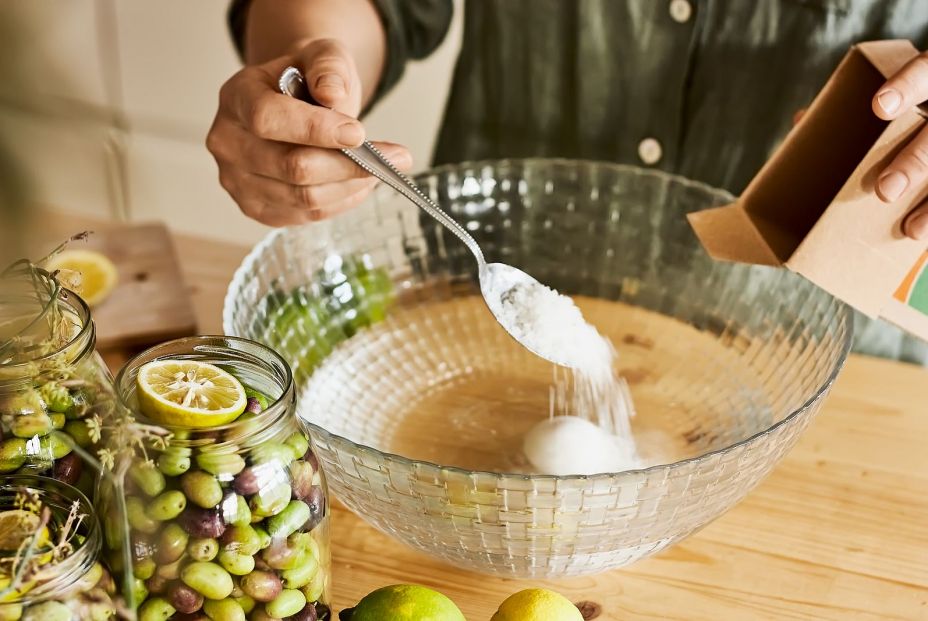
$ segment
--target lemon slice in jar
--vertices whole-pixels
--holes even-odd
[[[19,550],[26,538],[31,537],[39,526],[40,518],[37,514],[24,510],[14,509],[0,512],[0,551],[14,551]],[[49,543],[50,535],[47,527],[42,527],[33,548],[37,550],[44,548]]]
[[[189,360],[167,360],[151,361],[140,368],[137,378],[137,397],[141,412],[155,422],[173,426],[203,428],[229,423],[242,414],[247,404],[246,392],[239,380],[226,371],[212,364]]]
[[[58,270],[75,273],[78,277],[72,287],[90,306],[95,306],[101,303],[109,294],[115,286],[118,278],[116,268],[110,259],[98,252],[87,250],[79,250],[74,249],[63,251],[51,258],[48,262],[47,267],[49,271]],[[66,277],[62,282],[68,282]]]

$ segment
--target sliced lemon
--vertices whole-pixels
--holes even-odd
[[[138,401],[142,413],[155,422],[174,426],[204,428],[229,423],[242,414],[247,404],[246,390],[233,375],[214,365],[198,361],[166,359],[149,362],[140,368],[137,379]]]
[[[79,275],[72,283],[67,277],[61,278],[64,282],[86,301],[88,305],[93,306],[100,304],[110,293],[115,286],[118,280],[116,268],[110,259],[97,251],[72,249],[63,251],[50,259],[47,266],[50,271],[57,270],[64,272],[66,277],[69,272]]]
[[[24,510],[14,509],[0,512],[0,551],[16,551],[21,547],[24,540],[34,534],[39,525],[40,517],[34,513]],[[35,549],[43,549],[49,542],[49,532],[47,527],[42,527],[35,544]]]

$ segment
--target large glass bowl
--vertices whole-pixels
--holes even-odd
[[[666,548],[706,525],[742,499],[789,450],[820,407],[848,354],[853,322],[848,308],[801,278],[784,270],[713,262],[702,252],[683,214],[732,201],[729,194],[662,172],[601,163],[554,160],[510,160],[445,166],[417,177],[423,188],[477,238],[490,261],[508,262],[577,299],[588,318],[613,341],[638,410],[632,427],[645,463],[640,469],[592,476],[533,475],[521,451],[520,440],[532,425],[548,416],[552,367],[516,345],[494,321],[477,293],[474,261],[461,242],[411,205],[384,188],[361,208],[330,221],[271,233],[246,259],[231,283],[223,312],[226,333],[261,341],[285,354],[303,383],[298,410],[313,426],[312,440],[336,497],[371,524],[405,543],[460,567],[513,577],[549,577],[585,574],[625,565]]]

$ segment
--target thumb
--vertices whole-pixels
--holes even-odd
[[[362,99],[361,84],[353,58],[344,45],[335,39],[318,39],[307,44],[297,55],[297,64],[302,70],[311,96],[321,105],[354,117],[360,113]]]

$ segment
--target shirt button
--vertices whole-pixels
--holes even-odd
[[[679,23],[684,23],[688,21],[692,15],[692,4],[687,0],[671,0],[669,7],[669,11],[673,20]]]
[[[642,140],[638,146],[638,155],[642,162],[648,165],[656,164],[662,158],[662,147],[658,140],[650,137]]]

